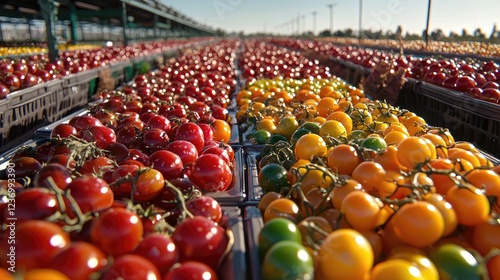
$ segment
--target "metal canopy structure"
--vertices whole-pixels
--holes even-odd
[[[88,22],[109,26],[123,27],[123,45],[127,44],[129,40],[127,30],[142,28],[154,29],[155,36],[158,30],[164,29],[189,36],[210,36],[215,33],[210,27],[206,26],[164,4],[159,0],[40,0],[5,0],[0,3],[0,17],[33,19],[45,20],[48,50],[51,60],[57,56],[57,43],[54,34],[54,21],[69,21],[71,29],[71,40],[74,44],[79,41],[77,27],[79,23]]]

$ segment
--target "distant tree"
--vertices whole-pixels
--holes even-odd
[[[466,28],[462,29],[462,33],[461,37],[465,38],[468,37],[469,37],[469,35],[466,29],[464,29]]]
[[[458,38],[460,35],[457,33],[453,31],[450,31],[449,36],[447,37],[454,38]]]
[[[215,35],[219,37],[224,37],[226,34],[226,32],[220,28],[217,28],[215,31]]]
[[[473,33],[473,36],[477,38],[482,38],[482,39],[486,38],[486,35],[482,32],[481,28],[477,28]]]
[[[408,32],[405,32],[405,34],[403,38],[403,39],[408,40],[415,40],[423,38],[420,35],[416,34],[412,34]]]
[[[340,37],[344,37],[346,36],[344,32],[342,30],[338,30],[334,32],[333,36]]]
[[[432,40],[441,40],[446,37],[445,36],[442,30],[441,29],[437,29],[437,30],[432,31],[430,35],[429,35]]]
[[[398,25],[395,33],[396,38],[400,38],[398,37],[402,36],[402,26],[400,25]]]
[[[354,37],[354,31],[350,28],[349,28],[345,30],[345,36],[348,37]]]
[[[321,31],[319,34],[320,37],[326,37],[331,36],[330,30],[326,29],[326,30]],[[338,35],[333,34],[336,36]]]
[[[497,38],[497,34],[498,32],[496,23],[494,23],[493,26],[492,31],[489,37],[490,39],[494,39]]]
[[[392,31],[388,30],[387,30],[384,37],[386,37],[386,38],[394,40],[398,38],[397,37],[396,33],[392,33]]]

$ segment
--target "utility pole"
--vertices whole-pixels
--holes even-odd
[[[359,33],[358,35],[360,40],[362,37],[362,0],[360,0],[359,3]]]
[[[317,34],[316,33],[316,16],[317,12],[312,12],[313,20],[313,35]]]
[[[428,2],[427,18],[426,22],[425,37],[426,46],[428,46],[429,40],[429,24],[430,20],[431,4],[432,1],[430,0]]]
[[[298,14],[297,19],[297,35],[300,36],[300,14]]]
[[[302,15],[302,32],[305,33],[306,33],[305,22],[305,15]]]
[[[328,4],[327,7],[329,7],[330,11],[330,33],[332,36],[334,32],[333,31],[333,7],[334,7],[338,4],[336,3],[331,3],[333,4]]]

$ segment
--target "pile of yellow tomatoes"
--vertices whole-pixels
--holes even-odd
[[[239,109],[236,116],[245,137],[254,144],[264,145],[259,161],[259,184],[264,193],[258,205],[265,224],[276,218],[286,218],[295,224],[302,235],[301,244],[313,260],[314,279],[486,279],[500,279],[500,228],[498,224],[500,211],[500,168],[471,143],[455,140],[447,129],[429,125],[423,118],[409,111],[370,99],[360,89],[350,86],[339,79],[296,80],[275,78],[254,81],[237,93],[236,99]],[[265,275],[264,279],[274,279]]]

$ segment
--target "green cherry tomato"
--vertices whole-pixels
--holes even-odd
[[[298,128],[301,129],[306,129],[310,131],[315,134],[319,134],[320,129],[320,125],[318,123],[314,122],[305,122]]]
[[[263,130],[258,130],[249,135],[249,139],[247,139],[253,143],[251,144],[263,145],[268,141],[271,136],[271,134],[269,131]]]
[[[270,138],[268,139],[267,143],[270,144],[275,144],[279,142],[279,141],[283,141],[288,142],[288,139],[284,135],[275,133],[277,134],[272,134]]]
[[[314,279],[314,269],[313,260],[311,256],[304,246],[293,241],[280,241],[271,247],[265,256],[262,266],[263,280],[272,280],[295,279],[307,280]]]
[[[379,152],[383,151],[387,148],[387,144],[383,138],[379,137],[368,137],[361,142],[361,147],[377,152]]]
[[[281,188],[286,187],[290,187],[290,184],[288,180],[287,171],[282,165],[276,163],[272,163],[265,166],[260,170],[258,174],[258,178],[259,186],[262,188],[263,192],[267,192],[271,191],[280,192]]]
[[[292,146],[295,146],[295,144],[301,136],[306,135],[304,134],[309,134],[313,133],[309,130],[304,128],[299,128],[293,133],[290,139],[290,144],[291,142]]]
[[[301,234],[295,223],[285,218],[278,217],[268,221],[261,230],[259,234],[258,241],[258,247],[260,256],[264,257],[268,250],[275,244],[279,242],[284,240],[293,241],[297,243],[301,244],[302,240]]]
[[[368,133],[366,131],[362,130],[353,130],[348,136],[348,140],[354,141],[359,140],[365,139],[368,135]]]
[[[436,267],[439,273],[440,279],[473,280],[478,280],[483,279],[480,265],[476,258],[468,251],[459,245],[449,243],[441,245],[430,252],[429,257]]]

